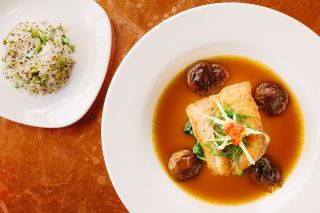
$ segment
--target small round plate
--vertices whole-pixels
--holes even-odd
[[[68,85],[58,91],[57,93],[43,96],[32,96],[14,88],[4,77],[2,73],[2,62],[0,62],[0,103],[0,116],[13,121],[24,124],[38,127],[55,128],[67,126],[79,120],[89,109],[98,94],[104,80],[108,65],[111,47],[111,29],[109,19],[103,9],[92,0],[70,0],[66,1],[62,0],[30,0],[26,1],[22,0],[2,0],[0,10],[0,40],[2,41],[11,30],[20,22],[25,21],[46,20],[51,23],[59,24],[61,23],[67,28],[70,39],[76,46],[75,56],[75,64]],[[3,47],[1,43],[0,48],[0,53],[2,56]]]
[[[320,187],[320,155],[317,155],[319,148],[319,104],[320,84],[318,83],[320,62],[320,39],[316,34],[299,22],[279,12],[266,8],[254,5],[235,3],[223,3],[204,6],[189,10],[175,16],[160,24],[144,36],[130,51],[121,64],[110,86],[104,106],[102,122],[102,143],[105,160],[111,179],[120,197],[128,209],[132,212],[283,212],[300,212],[304,211],[315,212],[319,209],[317,198]],[[280,77],[285,80],[295,94],[301,106],[305,125],[305,141],[301,156],[295,168],[282,187],[275,192],[257,201],[237,206],[216,205],[199,200],[180,189],[171,179],[164,170],[157,159],[152,140],[152,124],[154,110],[159,97],[170,80],[181,70],[195,61],[218,55],[238,55],[248,57],[262,62],[277,72]]]

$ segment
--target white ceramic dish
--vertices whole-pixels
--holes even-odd
[[[52,1],[48,0],[1,0],[0,7],[0,37],[1,41],[19,22],[29,20],[46,20],[52,23],[62,23],[67,27],[69,36],[72,42],[76,45],[75,58],[76,62],[68,85],[55,94],[40,96],[31,96],[19,90],[14,89],[11,85],[4,77],[1,70],[0,79],[0,116],[10,120],[28,125],[40,127],[54,128],[67,126],[79,120],[89,109],[96,97],[104,80],[108,65],[111,47],[111,29],[109,20],[103,9],[91,0],[56,0]],[[0,54],[2,55],[3,48],[1,43]],[[0,70],[2,65],[0,61]]]
[[[109,89],[103,111],[102,132],[103,149],[105,160],[109,174],[118,194],[130,212],[276,212],[300,212],[304,211],[315,212],[319,210],[317,194],[320,187],[320,158],[318,154],[319,146],[319,103],[320,85],[317,81],[320,77],[318,70],[320,66],[320,39],[316,34],[299,22],[279,12],[262,7],[247,4],[231,3],[225,3],[205,6],[192,9],[177,15],[162,23],[149,32],[137,43],[127,55],[119,67]],[[158,99],[163,90],[177,72],[194,61],[216,55],[238,55],[250,57],[267,65],[277,72],[290,86],[297,98],[302,108],[305,125],[305,144],[299,161],[294,170],[280,190],[255,202],[237,206],[226,206],[210,204],[195,198],[183,191],[168,177],[158,161],[152,142],[152,127],[153,113]]]

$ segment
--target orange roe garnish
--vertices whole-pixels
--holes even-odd
[[[231,136],[232,141],[233,145],[237,146],[242,140],[243,133],[245,132],[245,127],[242,125],[236,122],[230,122],[226,123],[224,128],[226,135]]]

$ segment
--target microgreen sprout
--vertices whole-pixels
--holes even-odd
[[[203,114],[199,114],[202,116],[213,122],[212,123],[212,134],[206,142],[206,145],[213,144],[215,148],[221,152],[220,156],[232,158],[233,162],[233,167],[238,161],[240,156],[243,152],[251,165],[255,165],[255,162],[248,151],[244,143],[246,137],[254,135],[263,135],[267,143],[269,143],[269,136],[263,132],[250,128],[242,123],[243,119],[249,118],[249,116],[241,113],[237,113],[228,108],[224,108],[216,98],[214,98],[214,102],[215,102],[221,114],[219,118],[214,116]],[[211,146],[211,150],[213,150],[212,145]],[[217,156],[214,152],[213,154]]]

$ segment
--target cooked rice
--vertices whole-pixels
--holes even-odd
[[[23,88],[31,94],[43,94],[56,92],[63,86],[67,84],[72,70],[73,62],[74,64],[73,55],[74,47],[70,42],[62,25],[52,25],[45,21],[39,21],[37,22],[23,22],[18,24],[3,41],[4,49],[4,53],[2,58],[3,64],[3,75],[12,83],[15,88]]]

